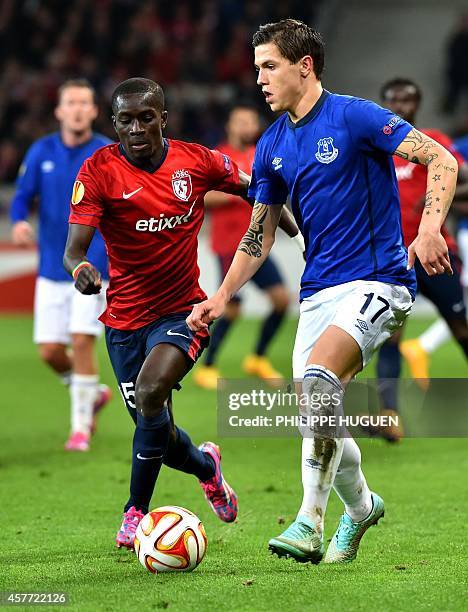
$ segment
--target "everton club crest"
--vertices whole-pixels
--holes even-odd
[[[188,201],[192,193],[192,186],[191,177],[188,171],[182,169],[174,172],[172,176],[172,185],[174,193],[176,197],[183,201]]]
[[[321,163],[328,164],[334,161],[338,155],[339,151],[334,145],[332,137],[327,137],[319,140],[317,144],[318,144],[318,149],[315,155],[316,159]]]

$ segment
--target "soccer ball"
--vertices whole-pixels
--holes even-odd
[[[136,530],[134,545],[135,552],[141,564],[152,573],[165,572],[192,571],[202,560],[205,554],[207,545],[207,538],[203,524],[197,516],[188,510],[177,506],[164,506],[155,509],[144,516]]]

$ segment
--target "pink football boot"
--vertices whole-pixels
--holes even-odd
[[[211,442],[204,442],[199,446],[199,450],[210,455],[215,464],[215,475],[209,480],[204,482],[200,480],[200,485],[204,491],[207,501],[217,516],[224,522],[232,522],[237,518],[238,506],[237,496],[234,491],[228,484],[222,475],[221,466],[221,456],[219,447],[215,444]]]
[[[137,527],[144,515],[144,514],[133,506],[124,513],[121,527],[116,536],[116,544],[118,548],[125,547],[131,550],[134,550],[134,544],[135,534]]]

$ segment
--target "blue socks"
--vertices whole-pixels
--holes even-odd
[[[211,335],[209,345],[207,349],[205,360],[205,366],[212,366],[215,360],[218,350],[232,323],[233,322],[225,317],[221,317],[217,322],[214,327],[213,331]]]
[[[271,341],[278,330],[285,316],[285,312],[272,311],[266,318],[263,323],[255,351],[255,354],[260,356],[264,355]],[[213,365],[220,346],[228,331],[232,324],[230,320],[225,317],[219,319],[214,327],[206,354],[205,365],[209,366]]]
[[[164,461],[165,465],[174,469],[187,473],[195,475],[200,481],[206,481],[213,477],[215,473],[215,467],[214,462],[208,454],[201,451],[194,445],[186,432],[175,426],[175,440],[171,435],[168,447]]]
[[[378,354],[377,368],[378,388],[382,408],[398,411],[398,381],[401,369],[401,357],[398,344],[386,342],[382,346]]]
[[[132,506],[141,511],[147,513],[158,475],[167,451],[171,427],[169,412],[166,407],[154,417],[146,418],[137,413],[137,422],[133,440],[132,469],[130,487],[130,497],[124,509],[125,512]]]
[[[269,316],[265,319],[261,329],[259,338],[255,352],[256,355],[263,356],[265,353],[269,344],[279,328],[285,315],[285,311],[280,312],[272,311]]]
[[[130,488],[130,497],[124,508],[124,513],[132,506],[147,514],[156,482],[163,463],[169,467],[187,473],[195,475],[200,481],[207,481],[215,475],[215,467],[214,462],[208,454],[201,451],[194,445],[186,432],[175,426],[175,438],[171,434],[171,426],[168,408],[164,408],[156,417],[146,418],[137,413],[136,417],[137,421],[133,442],[132,468]]]

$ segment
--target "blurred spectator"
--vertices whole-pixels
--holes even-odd
[[[310,22],[318,2],[308,3],[296,0],[66,0],[0,0],[0,181],[9,182],[14,180],[21,159],[32,141],[56,128],[53,113],[58,85],[68,78],[86,77],[97,90],[102,110],[95,129],[111,137],[115,136],[111,122],[110,95],[117,84],[128,77],[140,75],[160,81],[167,93],[168,109],[171,115],[169,136],[200,142],[212,147],[221,138],[220,126],[224,123],[226,108],[230,107],[237,97],[263,102],[255,82],[251,36],[261,23],[292,16]]]
[[[446,79],[447,80],[445,97],[443,101],[443,111],[446,113],[451,113],[455,111],[458,105],[460,98],[463,93],[468,93],[468,13],[464,13],[460,18],[455,31],[448,41],[447,50]]]

